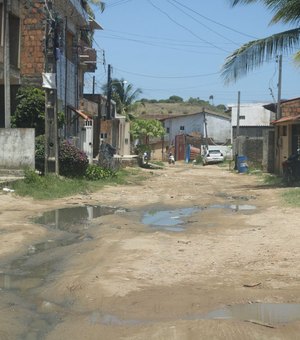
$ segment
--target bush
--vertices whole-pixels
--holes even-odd
[[[59,171],[60,175],[67,177],[82,177],[86,174],[86,170],[88,166],[88,159],[85,153],[81,151],[76,147],[67,141],[60,142],[59,155]],[[45,136],[43,135],[36,138],[35,157],[36,169],[43,173],[44,171],[45,144]]]
[[[111,170],[106,168],[102,168],[96,165],[88,165],[87,170],[86,168],[86,173],[85,175],[86,179],[93,181],[114,177],[116,174],[115,172]]]
[[[45,148],[45,136],[43,135],[41,135],[35,138],[35,168],[42,173],[44,173],[44,166]]]
[[[59,154],[59,171],[61,175],[68,177],[82,177],[85,175],[88,164],[88,160],[87,155],[69,142],[64,140],[60,145]]]

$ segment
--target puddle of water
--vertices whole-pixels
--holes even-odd
[[[142,223],[146,225],[156,226],[164,229],[170,231],[182,231],[185,229],[181,225],[184,223],[183,218],[191,215],[200,209],[197,207],[193,208],[186,208],[173,210],[157,211],[152,211],[145,213],[142,219]]]
[[[283,323],[287,323],[295,321],[300,320],[300,304],[276,303],[252,303],[254,304],[237,305],[229,306],[222,309],[213,311],[205,315],[200,316],[194,319],[234,319],[244,321],[254,321],[262,323],[271,325]]]
[[[244,204],[243,205],[235,204],[228,205],[224,204],[215,204],[217,205],[212,205],[207,208],[210,209],[224,209],[233,211],[237,212],[238,211],[247,211],[256,210],[256,206],[252,205],[248,205]]]
[[[184,218],[190,216],[196,212],[204,210],[213,209],[222,209],[229,210],[232,212],[241,212],[254,211],[256,208],[256,206],[243,204],[244,205],[234,204],[214,204],[216,205],[211,205],[204,208],[200,207],[185,208],[179,209],[170,210],[154,211],[149,211],[145,213],[142,219],[142,224],[147,225],[168,231],[172,231],[179,232],[184,231]]]
[[[53,228],[61,230],[74,232],[87,229],[87,225],[92,219],[97,218],[102,216],[114,214],[119,209],[114,207],[98,206],[92,206],[88,205],[86,206],[82,206],[66,208],[57,209],[52,211],[46,212],[41,216],[34,219],[34,222],[40,224]]]
[[[285,303],[281,304],[271,303],[255,303],[253,304],[228,306],[222,309],[216,310],[203,315],[193,315],[186,318],[182,318],[181,320],[213,320],[222,319],[226,320],[233,319],[243,321],[250,321],[268,325],[284,324],[300,320],[300,304],[291,304]],[[90,315],[89,319],[91,323],[98,323],[114,325],[139,325],[155,323],[161,321],[158,319],[149,320],[127,319],[121,319],[115,315],[107,314],[103,314],[99,312],[95,312]]]

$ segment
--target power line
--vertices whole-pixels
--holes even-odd
[[[253,39],[258,39],[257,37],[244,33],[238,30],[232,28],[228,26],[214,20],[203,15],[191,8],[183,4],[176,0],[171,0],[179,5],[187,9],[205,19],[211,22],[215,23],[215,24],[232,31],[239,34],[247,37]]]
[[[205,74],[195,75],[175,76],[162,76],[154,75],[144,74],[133,72],[126,71],[115,67],[113,68],[121,72],[134,75],[148,78],[163,79],[184,79],[193,78],[206,77],[216,75],[220,75],[220,72],[209,73]]]
[[[231,53],[230,52],[222,48],[221,48],[214,44],[202,38],[187,27],[181,24],[170,16],[169,14],[160,8],[156,5],[150,0],[148,0],[149,3],[160,12],[166,16],[171,21],[180,27],[187,31],[198,39],[202,41],[207,43],[207,44],[212,46],[215,48],[227,53]]]
[[[223,35],[212,29],[208,26],[204,24],[195,18],[191,15],[184,11],[185,10],[180,9],[180,7],[176,5],[169,0],[166,1],[183,13],[201,25],[222,38],[238,46],[239,46],[239,44],[235,42]]]

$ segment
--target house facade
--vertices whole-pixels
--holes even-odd
[[[46,170],[53,171],[53,164],[58,173],[58,138],[69,139],[83,138],[82,127],[79,123],[81,119],[80,113],[83,96],[84,76],[85,72],[95,72],[96,68],[97,56],[96,50],[92,48],[93,33],[95,29],[102,29],[88,13],[89,9],[87,0],[41,0],[37,1],[17,0],[0,0],[0,128],[11,128],[11,115],[15,110],[17,90],[22,86],[30,86],[44,88],[46,94],[45,117],[45,151],[48,166]],[[63,129],[59,130],[57,124],[57,112],[65,114],[65,124]],[[81,150],[86,151],[86,145],[90,145],[89,138],[80,141]],[[84,128],[90,130],[90,120]],[[89,131],[85,136],[93,133]]]
[[[261,166],[265,170],[272,172],[274,167],[274,128],[271,123],[275,117],[274,112],[265,107],[265,103],[244,103],[239,106],[239,120],[238,117],[238,105],[230,105],[232,120],[231,118],[232,126],[231,134],[233,149],[233,154],[246,156],[248,160],[257,166]]]
[[[156,139],[154,153],[154,157],[160,159],[166,159],[166,154],[170,148],[175,154],[177,160],[184,160],[187,146],[189,143],[199,148],[204,145],[225,144],[230,141],[231,135],[231,122],[230,117],[224,114],[213,112],[203,108],[202,111],[191,114],[155,117],[162,122],[167,134],[160,141]]]
[[[281,117],[278,119],[273,121],[272,123],[275,127],[275,172],[281,174],[282,172],[282,162],[286,160],[290,155],[296,153],[298,148],[300,150],[300,97],[287,100],[282,100],[280,103],[280,107]],[[271,104],[264,106],[276,113],[276,105]]]

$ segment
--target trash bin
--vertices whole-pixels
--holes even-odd
[[[239,173],[244,173],[248,172],[248,166],[246,162],[247,161],[247,157],[245,156],[238,156],[237,159],[237,168]]]

